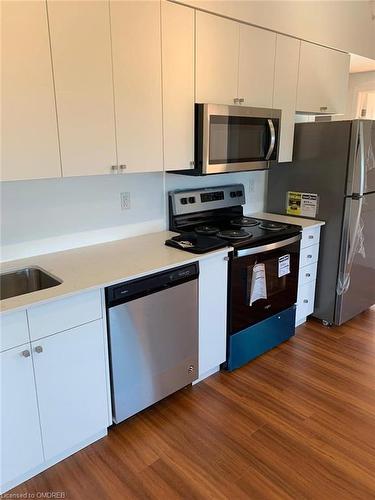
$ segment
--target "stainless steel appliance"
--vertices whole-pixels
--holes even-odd
[[[296,124],[293,163],[278,165],[269,171],[267,211],[285,214],[287,190],[319,194],[319,205],[317,217],[327,222],[322,231],[314,316],[326,323],[342,324],[375,303],[375,120],[355,120]]]
[[[203,248],[207,251],[215,249],[216,240],[226,241],[233,249],[229,257],[228,294],[228,345],[227,368],[233,370],[285,340],[294,334],[295,306],[297,292],[301,230],[300,226],[267,221],[244,216],[242,204],[245,204],[245,192],[242,183],[228,186],[169,192],[170,230],[180,233],[179,239],[185,242],[192,242],[193,247]],[[191,247],[187,246],[181,250],[194,251]],[[213,248],[208,245],[212,240]]]
[[[198,262],[188,265],[106,288],[107,317],[108,321],[113,413],[114,422],[118,423],[192,382],[198,377],[198,277],[199,271]]]
[[[278,160],[278,152],[281,111],[276,109],[256,108],[241,106],[233,106],[213,104],[195,104],[195,154],[194,169],[176,171],[176,173],[194,175],[202,175],[241,171],[266,169]]]

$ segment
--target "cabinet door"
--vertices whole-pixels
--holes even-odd
[[[350,56],[347,54],[306,42],[302,41],[301,45],[299,75],[297,98],[297,111],[301,112],[341,114],[345,112],[348,87]]]
[[[53,82],[46,7],[45,3],[40,1],[2,1],[2,31],[1,42],[2,74],[1,78],[2,92],[2,143],[1,164],[2,180],[12,180],[55,177],[61,176]]]
[[[62,332],[32,343],[33,355],[43,441],[45,456],[47,460],[89,438],[106,428],[108,420],[104,349],[102,325],[102,321],[98,320],[67,331]]]
[[[296,39],[278,34],[276,41],[276,48],[275,71],[273,103],[273,108],[282,110],[279,150],[279,162],[292,162],[295,119],[299,61],[300,41]]]
[[[271,32],[243,24],[240,24],[240,31],[239,56],[239,68],[238,97],[244,100],[240,102],[247,106],[264,107],[272,108],[274,77],[275,50],[276,38],[276,34]]]
[[[1,465],[1,483],[5,487],[6,483],[13,480],[42,463],[44,459],[43,455],[38,411],[30,345],[28,343],[6,351],[1,354]]]
[[[163,171],[162,146],[162,112],[160,8],[159,2],[149,1],[136,1],[110,1],[112,36],[115,105],[118,160],[119,164],[126,166],[126,171]]]
[[[114,112],[112,78],[109,11],[108,2],[78,1],[74,0],[65,2],[53,1],[48,2],[51,43],[55,82],[63,175],[70,176],[111,173],[111,165],[116,163]]]
[[[227,104],[233,105],[238,96],[238,62],[239,40],[239,24],[233,21],[199,11],[196,11],[196,102],[207,103]]]
[[[227,310],[227,262],[223,255],[206,258],[200,262],[199,291],[199,377],[221,364],[226,358],[226,332]]]
[[[163,111],[164,143],[164,170],[175,170],[192,168],[194,156],[194,18],[194,10],[184,6],[168,2],[162,2],[162,55],[163,77]]]

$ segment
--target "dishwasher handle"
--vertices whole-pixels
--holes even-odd
[[[172,269],[140,278],[115,285],[106,288],[106,307],[110,308],[137,298],[151,294],[198,278],[199,272],[199,265],[197,261],[195,263]]]

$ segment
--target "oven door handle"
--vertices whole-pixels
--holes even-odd
[[[270,142],[268,151],[265,157],[265,160],[269,160],[273,152],[275,147],[276,137],[275,128],[272,120],[271,119],[267,119],[268,124],[270,133]]]
[[[280,241],[260,246],[250,248],[237,251],[234,258],[238,258],[264,252],[270,251],[287,246],[300,240],[301,240],[301,234],[298,235],[281,241]]]

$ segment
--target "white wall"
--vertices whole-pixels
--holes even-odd
[[[375,71],[366,72],[356,73],[350,74],[349,79],[348,93],[347,102],[346,113],[343,117],[339,117],[336,119],[353,119],[357,118],[357,109],[359,94],[361,92],[366,92],[375,91]]]
[[[159,173],[117,175],[7,182],[1,183],[1,260],[10,260],[128,237],[162,230],[167,227],[167,219],[166,190],[204,186],[213,186],[240,182],[244,183],[247,198],[246,213],[262,210],[264,206],[265,184],[265,173],[261,172],[209,176],[201,178]],[[120,192],[131,192],[131,209],[122,211],[120,205]]]
[[[375,14],[375,3],[365,0],[355,1],[338,1],[334,0],[318,1],[285,1],[215,0],[176,0],[182,3],[250,23],[255,25],[338,49],[370,58],[375,60],[375,22],[372,18],[372,14]]]

